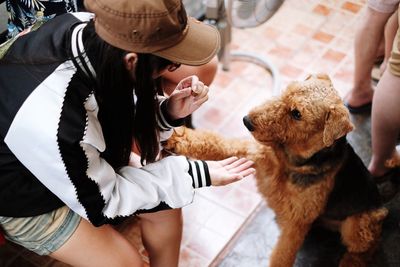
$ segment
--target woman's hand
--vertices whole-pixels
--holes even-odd
[[[208,166],[211,180],[211,184],[215,186],[220,186],[232,183],[240,180],[247,176],[255,173],[255,169],[250,167],[255,163],[245,158],[230,157],[224,160],[218,161],[206,161]]]
[[[201,106],[201,105],[208,100],[208,86],[206,86],[200,81],[199,81],[197,76],[190,76],[180,81],[178,85],[172,93],[168,99],[167,106],[167,110],[171,118],[175,120],[183,118],[191,114]]]

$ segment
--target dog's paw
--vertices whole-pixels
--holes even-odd
[[[185,139],[187,129],[184,127],[177,127],[179,128],[175,128],[173,133],[171,137],[160,144],[162,145],[164,152],[171,154],[181,154],[182,152],[182,147],[184,147],[186,142],[186,137]]]
[[[400,165],[400,155],[396,152],[393,156],[393,157],[387,160],[386,159],[385,165],[386,167],[391,168],[399,167]]]

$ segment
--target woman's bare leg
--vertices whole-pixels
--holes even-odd
[[[94,226],[86,220],[82,219],[77,229],[68,241],[59,249],[50,255],[51,257],[68,264],[78,267],[143,267],[143,262],[136,248],[117,231],[110,226],[106,225],[99,227]]]
[[[144,245],[149,255],[151,267],[178,267],[180,247],[182,236],[182,216],[181,209],[171,209],[173,210],[158,211],[160,212],[141,214],[139,217],[141,218],[142,238]]]

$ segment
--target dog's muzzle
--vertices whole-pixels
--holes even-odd
[[[248,116],[244,116],[246,117],[243,117],[243,122],[246,127],[250,132],[254,131],[254,127],[251,121]]]

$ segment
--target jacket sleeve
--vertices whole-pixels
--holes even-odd
[[[174,208],[181,207],[192,202],[195,188],[211,184],[206,163],[199,161],[189,161],[184,157],[169,157],[141,168],[125,167],[115,171],[99,154],[105,149],[103,134],[97,117],[98,107],[93,94],[85,98],[85,108],[78,109],[73,103],[76,90],[60,90],[71,85],[70,79],[74,74],[74,70],[61,65],[59,69],[63,74],[61,80],[57,71],[44,82],[32,93],[19,110],[10,127],[5,139],[6,144],[18,159],[40,182],[78,214],[89,220],[95,225],[100,225],[118,217],[133,215],[139,211],[153,209],[162,203]],[[53,76],[57,77],[60,93],[51,86]]]
[[[87,178],[93,181],[97,184],[104,203],[102,210],[98,211],[93,210],[94,216],[82,214],[84,216],[90,218],[96,218],[96,213],[101,212],[107,218],[115,218],[121,216],[128,216],[137,212],[149,210],[156,208],[162,202],[171,208],[179,208],[191,203],[194,195],[194,188],[208,186],[211,184],[207,164],[202,161],[192,161],[180,156],[173,156],[165,158],[157,162],[138,168],[127,166],[120,169],[116,172],[105,160],[100,157],[97,149],[88,143],[82,145],[89,162],[87,173]],[[91,209],[90,200],[82,201],[87,204],[85,208],[88,213]]]
[[[160,141],[162,141],[167,140],[170,136],[171,138],[173,128],[176,127],[182,126],[184,123],[184,119],[172,120],[167,111],[167,98],[163,96],[159,96],[158,98],[159,102],[159,107],[157,116],[158,120],[158,126],[160,130]]]

